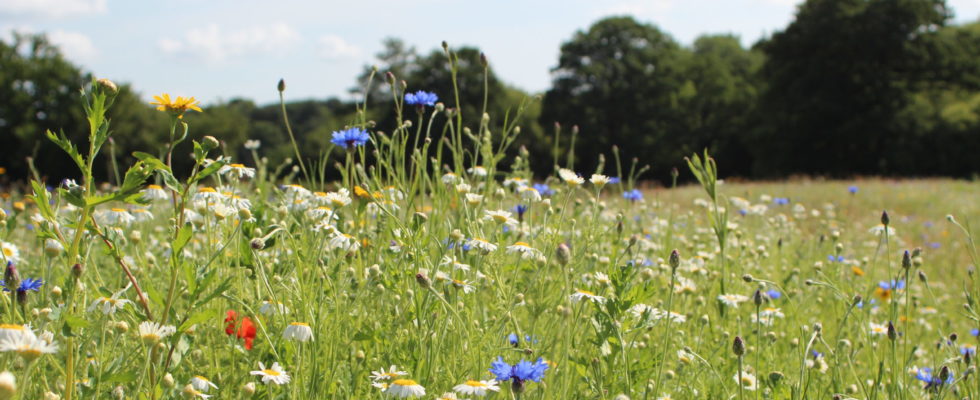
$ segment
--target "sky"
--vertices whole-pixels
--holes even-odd
[[[196,97],[206,105],[246,97],[262,104],[278,101],[276,84],[281,77],[287,82],[286,100],[335,97],[351,100],[348,90],[365,66],[373,65],[385,37],[398,37],[424,54],[439,47],[444,39],[452,46],[472,45],[483,50],[498,76],[509,84],[532,93],[546,91],[551,81],[550,70],[556,65],[561,44],[602,17],[628,14],[643,22],[652,23],[686,46],[703,34],[735,34],[747,46],[791,23],[799,0],[358,0],[354,1],[244,0],[0,0],[0,39],[9,40],[11,32],[46,33],[51,41],[59,45],[68,59],[97,76],[131,84],[146,100],[159,93]],[[980,0],[946,0],[954,13],[954,22],[972,21],[980,17]]]

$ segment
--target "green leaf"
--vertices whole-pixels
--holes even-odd
[[[70,157],[76,164],[84,176],[87,167],[82,156],[77,149],[65,135],[63,132],[56,134],[49,130],[46,130],[46,136],[57,145],[70,156]]]
[[[191,238],[193,234],[193,228],[191,224],[184,224],[178,231],[173,243],[172,246],[174,253],[179,253],[187,245]]]
[[[31,180],[31,185],[33,189],[33,195],[31,197],[34,201],[43,217],[50,221],[56,220],[55,219],[54,213],[50,206],[49,201],[50,201],[49,194],[45,187],[39,182],[35,180]]]
[[[216,316],[213,309],[210,310],[200,311],[192,315],[185,320],[178,328],[178,332],[186,332],[191,326],[216,318]]]
[[[62,332],[66,337],[72,337],[77,336],[79,330],[83,329],[89,326],[89,321],[80,317],[72,315],[67,315],[63,318],[65,319],[65,324],[63,325]]]

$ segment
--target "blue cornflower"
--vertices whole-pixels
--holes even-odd
[[[975,356],[976,354],[976,347],[975,347],[971,345],[965,345],[960,347],[960,351],[961,355],[965,355],[969,354],[971,356]]]
[[[915,379],[926,383],[925,389],[937,389],[944,384],[952,384],[954,381],[954,377],[951,371],[948,378],[944,382],[937,376],[933,376],[931,367],[925,367],[916,369]]]
[[[862,300],[856,304],[856,307],[860,309],[863,309],[865,302]],[[877,301],[876,299],[871,299],[869,303],[874,308],[875,305],[876,307]]]
[[[980,336],[980,329],[977,329],[975,328],[970,330],[970,334],[975,337]]]
[[[17,292],[38,291],[43,284],[43,280],[36,278],[27,278],[20,282],[19,286],[15,289]],[[0,281],[0,286],[3,286],[3,291],[6,292],[12,291],[9,289],[4,281]]]
[[[610,177],[609,180],[608,184],[617,184],[621,182],[621,178],[619,177]]]
[[[633,189],[628,191],[623,192],[623,197],[628,200],[633,202],[638,201],[643,199],[643,195],[642,192],[637,189]]]
[[[406,104],[410,105],[414,105],[422,107],[427,106],[434,106],[438,100],[438,96],[433,93],[420,90],[414,93],[405,93],[405,100]]]
[[[513,346],[515,347],[519,345],[519,340],[518,336],[514,333],[510,333],[507,337],[508,342]]]
[[[843,262],[845,261],[845,257],[841,255],[833,256],[835,255],[828,255],[828,260],[831,262]]]
[[[336,145],[344,148],[350,150],[358,146],[362,146],[371,139],[369,135],[365,130],[357,127],[354,127],[349,129],[340,131],[333,131],[331,142]]]
[[[928,244],[930,248],[937,249],[941,247],[941,244],[938,242],[931,242]]]
[[[540,382],[549,366],[541,357],[533,363],[522,359],[520,362],[512,366],[504,361],[502,357],[498,357],[498,359],[492,362],[489,371],[496,376],[496,380],[502,382],[512,380],[512,389],[519,393],[523,391],[525,381]]]
[[[858,186],[854,185],[852,185],[848,187],[848,192],[851,194],[855,194],[857,193],[859,189]]]
[[[811,350],[811,354],[815,360],[816,359],[822,357],[823,357],[823,353],[821,353],[815,350]]]
[[[891,281],[880,281],[878,285],[881,290],[901,290],[905,288],[905,280],[896,280],[892,279]]]
[[[517,213],[518,217],[519,220],[523,220],[523,218],[524,214],[528,211],[529,207],[527,205],[521,204],[517,204],[513,209],[514,212]]]
[[[545,197],[553,195],[556,192],[550,188],[547,184],[540,183],[536,183],[531,186],[542,196]]]
[[[778,198],[774,198],[773,203],[777,205],[786,205],[790,202],[788,198],[776,197]]]
[[[774,300],[778,299],[782,297],[782,295],[778,290],[772,289],[770,289],[766,291],[766,296],[773,300]]]

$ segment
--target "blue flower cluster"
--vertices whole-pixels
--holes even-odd
[[[420,90],[414,93],[405,93],[405,103],[409,105],[414,105],[422,107],[427,106],[434,106],[438,100],[438,96],[433,93]]]
[[[944,381],[939,377],[932,374],[932,369],[927,367],[917,369],[915,376],[916,379],[926,383],[925,389],[938,390],[943,384],[952,384],[955,380],[953,375],[950,371],[948,378]]]
[[[358,146],[362,146],[370,140],[370,135],[365,130],[356,127],[344,130],[333,132],[331,142],[336,145],[348,150],[350,150]]]
[[[495,376],[498,381],[502,382],[512,380],[512,389],[516,392],[521,392],[523,389],[523,383],[527,381],[540,382],[549,366],[541,357],[533,363],[523,359],[513,366],[504,361],[500,356],[497,360],[493,361],[489,370]]]
[[[15,290],[18,292],[34,291],[38,291],[43,284],[43,280],[36,278],[26,278],[25,280],[21,281],[19,285]],[[10,292],[10,289],[4,281],[0,281],[0,286],[3,286],[3,292]]]
[[[540,183],[536,183],[531,186],[541,195],[541,196],[546,197],[553,195],[554,195],[555,191],[548,186],[547,184]]]
[[[633,189],[628,191],[623,192],[623,197],[628,200],[633,202],[638,201],[643,199],[643,195],[642,192],[637,189]]]

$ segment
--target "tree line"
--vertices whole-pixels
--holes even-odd
[[[501,81],[478,47],[453,48],[460,103],[454,97],[447,52],[439,48],[423,53],[395,38],[387,39],[375,66],[367,66],[351,90],[365,100],[363,104],[331,98],[287,103],[287,110],[303,156],[316,159],[329,142],[331,132],[352,121],[359,107],[364,107],[379,131],[399,125],[392,103],[393,90],[436,92],[448,107],[458,108],[476,128],[484,108],[497,124],[514,115],[515,106],[528,96],[536,96],[520,120],[522,132],[515,145],[526,147],[533,170],[541,176],[552,173],[556,159],[589,173],[605,156],[607,165],[615,147],[625,164],[634,159],[651,167],[646,178],[668,181],[670,168],[682,165],[683,156],[708,148],[715,155],[723,175],[751,178],[775,178],[798,174],[843,177],[857,175],[974,177],[980,170],[980,88],[980,22],[954,25],[944,0],[809,0],[801,4],[788,27],[746,48],[732,35],[703,35],[686,47],[656,26],[627,17],[608,17],[574,34],[562,45],[551,88],[541,95],[528,94]],[[85,126],[77,89],[91,80],[91,75],[68,62],[43,36],[14,35],[12,43],[0,42],[0,138],[7,176],[24,177],[29,168],[22,155],[30,155],[40,173],[54,180],[74,176],[73,166],[42,136],[45,129],[60,130],[80,141]],[[203,113],[188,114],[193,136],[213,135],[221,140],[227,154],[249,163],[251,155],[244,147],[246,140],[259,140],[272,165],[280,164],[293,155],[278,104],[258,105],[244,98],[207,106]],[[125,83],[112,111],[112,129],[122,132],[108,148],[124,164],[132,151],[159,148],[167,139],[166,116],[153,110]],[[110,178],[113,158],[106,156],[100,173]],[[373,74],[375,85],[364,86]]]

